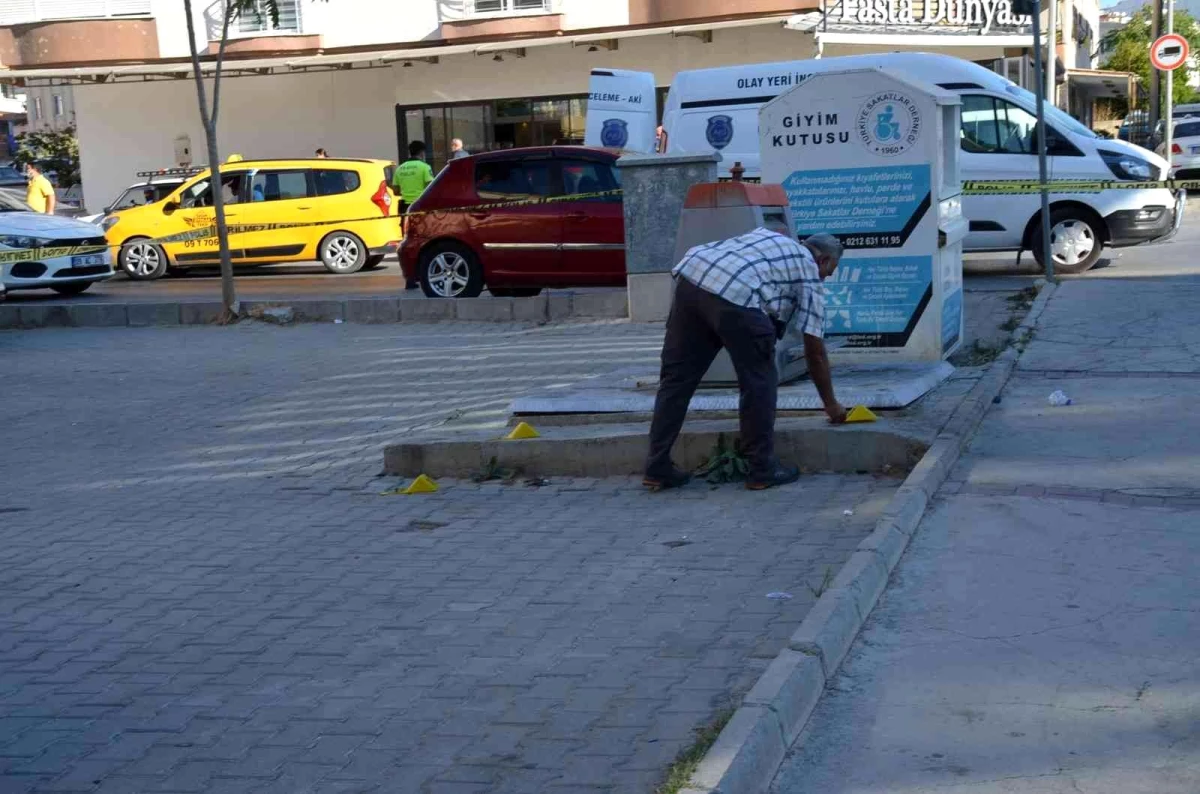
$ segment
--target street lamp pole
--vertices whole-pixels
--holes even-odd
[[[1046,278],[1052,282],[1054,278],[1054,268],[1051,238],[1046,143],[1047,139],[1044,108],[1045,102],[1045,84],[1042,79],[1043,74],[1053,74],[1043,71],[1041,38],[1040,11],[1037,4],[1033,4],[1032,14],[1034,63],[1036,96],[1036,109],[1038,160],[1041,206],[1041,240]],[[1053,43],[1052,39],[1047,49],[1052,55]],[[1050,0],[1050,7],[1053,8],[1057,0]],[[1054,12],[1050,10],[1052,20]]]

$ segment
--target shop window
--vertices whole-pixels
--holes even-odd
[[[509,199],[551,195],[551,165],[549,160],[500,160],[477,163],[476,168],[476,190],[481,199]]]
[[[301,170],[294,170],[284,171],[269,170],[256,172],[251,182],[250,199],[255,202],[302,199],[308,197],[307,171]]]
[[[33,120],[39,120],[42,118],[42,100],[40,96],[34,98],[32,110]]]
[[[358,189],[361,183],[357,172],[348,170],[317,169],[313,171],[315,192],[319,196],[338,195],[352,192]]]
[[[563,195],[572,195],[616,190],[621,187],[617,170],[608,164],[589,160],[578,160],[570,159],[561,161],[563,188]],[[587,201],[621,203],[622,197],[618,195],[602,196],[582,200]]]
[[[53,113],[56,118],[64,116],[64,105],[62,95],[55,94],[53,97]]]

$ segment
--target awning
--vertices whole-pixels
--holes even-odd
[[[759,26],[785,26],[791,15],[787,14],[681,25],[638,28],[623,28],[578,34],[433,46],[414,46],[347,51],[328,51],[318,55],[296,55],[251,59],[225,58],[221,75],[231,77],[388,67],[394,64],[415,61],[429,61],[446,56],[472,54],[479,56],[549,46],[582,46],[599,45],[617,39],[630,39],[651,36],[701,36],[712,31]],[[30,86],[65,84],[105,84],[190,79],[194,71],[189,59],[169,59],[149,63],[34,69],[0,69],[0,83],[23,82]],[[209,59],[201,62],[201,74],[209,75],[216,71],[215,60]]]
[[[1134,74],[1126,72],[1072,68],[1066,71],[1067,83],[1071,90],[1083,91],[1091,100],[1105,98],[1136,99],[1138,77]]]
[[[872,25],[835,22],[824,22],[820,11],[793,15],[785,26],[794,30],[812,33],[819,52],[826,56],[858,53],[901,50],[910,51],[924,51],[954,48],[960,56],[969,60],[980,60],[990,57],[1004,57],[1006,50],[1031,48],[1033,40],[1031,34],[1012,32],[983,35],[974,30],[943,25],[922,25],[881,27]]]

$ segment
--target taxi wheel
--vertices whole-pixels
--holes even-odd
[[[384,259],[384,255],[372,255],[367,258],[365,263],[362,268],[364,270],[371,270],[380,266]]]
[[[471,250],[456,243],[444,242],[432,246],[422,256],[420,271],[420,282],[425,296],[433,298],[473,298],[479,296],[484,286],[483,270],[477,258]]]
[[[59,285],[55,285],[51,287],[54,291],[64,295],[73,295],[80,294],[87,290],[95,282],[73,282]]]
[[[119,256],[119,265],[128,277],[134,280],[152,280],[160,278],[165,274],[169,264],[168,257],[160,246],[153,244],[146,237],[128,241],[122,246]]]
[[[318,249],[321,261],[327,270],[332,273],[341,275],[354,273],[362,269],[368,258],[367,248],[361,239],[348,232],[338,231],[330,234],[322,241]]]

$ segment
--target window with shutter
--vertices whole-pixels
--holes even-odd
[[[257,0],[254,8],[243,11],[237,23],[239,33],[250,33],[271,31],[286,32],[300,32],[300,25],[299,0],[278,0],[276,5],[278,9],[278,23],[273,23],[265,3]]]
[[[40,21],[72,19],[104,18],[118,16],[147,15],[151,13],[151,0],[0,0],[0,25],[9,25]]]

